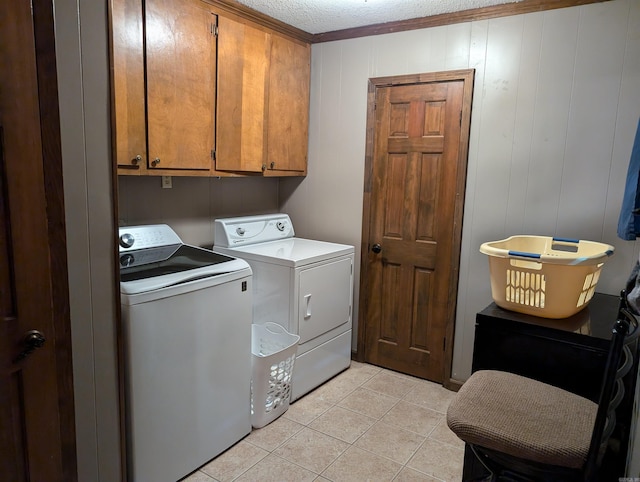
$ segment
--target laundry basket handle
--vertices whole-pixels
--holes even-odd
[[[543,255],[539,253],[526,252],[522,251],[510,250],[508,252],[509,256],[514,256],[530,258],[539,259],[543,257]],[[581,240],[571,238],[561,237],[557,237],[553,236],[552,239],[552,243],[575,244],[579,244]],[[553,244],[551,246],[552,251],[554,249]]]
[[[483,243],[480,247],[480,252],[495,257],[528,259],[535,262],[570,265],[592,265],[605,262],[603,261],[614,254],[614,247],[605,244],[564,237],[535,237],[539,239],[543,238],[552,242],[544,249],[550,252],[534,252],[522,250],[508,249],[510,244],[515,247],[510,241],[520,238],[527,238],[527,236],[513,236],[503,240]],[[584,255],[579,255],[580,247],[583,243],[588,246],[595,245],[590,249],[586,249]],[[520,247],[527,249],[526,244],[520,242]],[[529,248],[538,249],[531,245]]]
[[[266,330],[273,334],[288,334],[288,332],[280,325],[276,323],[272,322],[266,322],[264,325]]]

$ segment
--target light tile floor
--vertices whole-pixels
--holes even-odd
[[[461,481],[464,445],[447,427],[445,417],[446,409],[454,394],[438,384],[366,364],[352,362],[351,367],[323,385],[295,402],[281,417],[261,429],[253,430],[249,435],[225,452],[183,480],[184,482],[269,481],[403,481]]]

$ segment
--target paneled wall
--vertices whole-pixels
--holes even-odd
[[[287,179],[280,182],[280,209],[291,214],[298,235],[353,244],[360,252],[365,141],[367,79],[373,77],[473,68],[476,72],[472,113],[452,378],[463,380],[470,375],[475,313],[491,302],[487,257],[477,252],[481,243],[517,234],[554,235],[600,241],[614,245],[617,253],[605,266],[597,291],[615,294],[622,288],[639,253],[639,243],[617,239],[616,228],[629,157],[640,112],[640,3],[636,0],[615,0],[608,2],[434,28],[313,45],[309,163],[306,179]]]
[[[116,297],[117,281],[114,270],[115,257],[114,246],[112,164],[110,152],[109,83],[107,29],[107,14],[104,4],[90,0],[55,0],[56,57],[60,110],[61,140],[63,163],[65,216],[68,262],[77,456],[79,481],[121,481],[121,458],[116,330]]]

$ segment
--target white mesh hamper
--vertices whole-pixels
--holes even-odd
[[[252,427],[261,428],[274,420],[281,415],[288,409],[290,401],[292,375],[297,348],[300,337],[287,332],[282,326],[272,322],[268,322],[263,325],[252,324],[252,366],[251,397]]]

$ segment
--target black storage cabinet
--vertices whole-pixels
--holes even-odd
[[[613,326],[617,316],[619,297],[596,293],[587,307],[571,317],[563,319],[547,319],[505,310],[492,303],[476,315],[475,335],[472,371],[490,369],[506,371],[541,381],[580,395],[597,403]],[[635,340],[630,346],[634,357],[633,367],[625,378],[625,395],[617,411],[617,424],[601,470],[601,480],[617,481],[619,477],[624,477],[632,418],[638,362],[638,346]],[[463,479],[467,480],[482,476],[485,470],[466,446]]]

